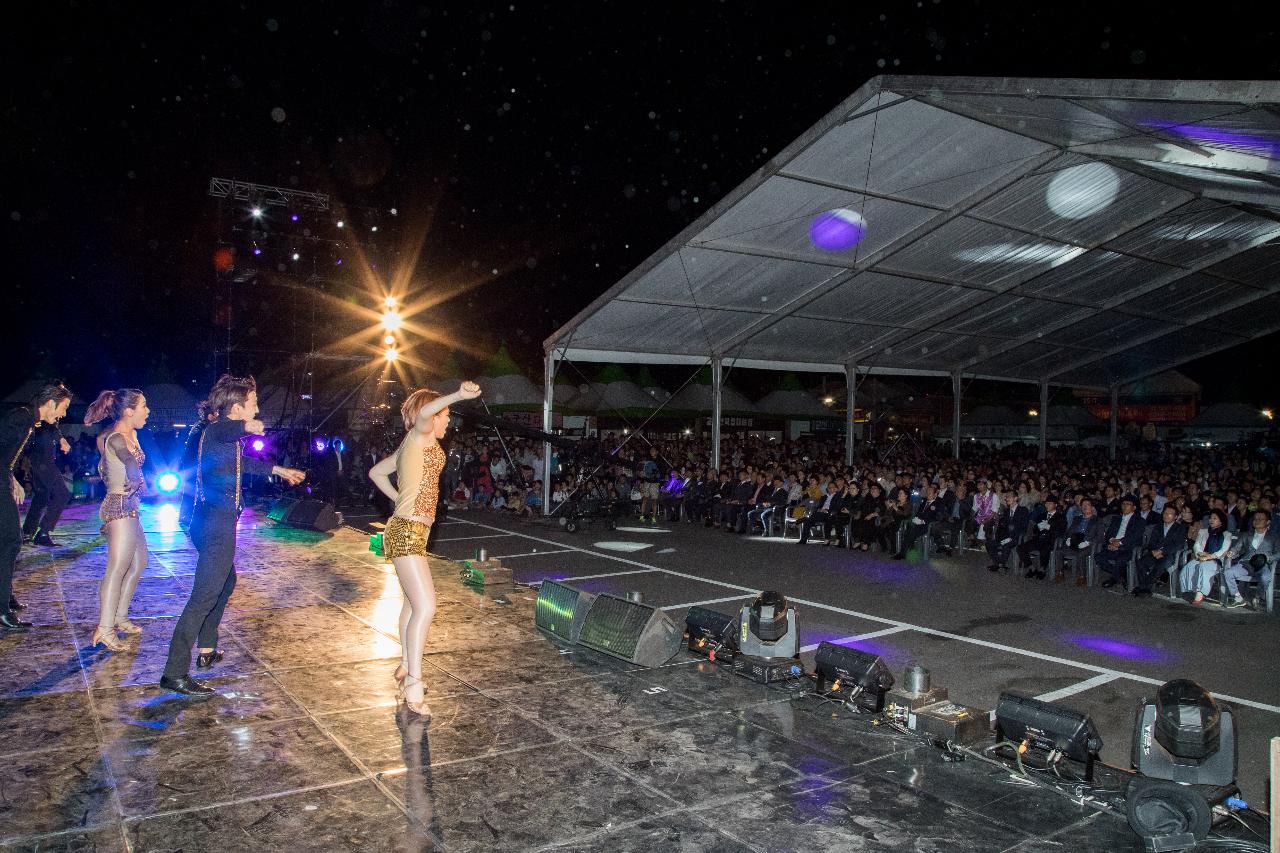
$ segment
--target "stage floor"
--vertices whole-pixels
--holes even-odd
[[[352,529],[310,534],[265,523],[261,514],[247,511],[240,523],[239,583],[223,626],[225,659],[207,674],[220,694],[207,700],[180,700],[156,688],[172,627],[190,589],[196,554],[170,518],[148,507],[144,514],[152,555],[131,615],[147,629],[118,654],[88,647],[105,553],[93,507],[69,509],[54,549],[24,548],[15,586],[37,628],[0,639],[0,850],[785,850],[1072,851],[1130,849],[1133,837],[1122,820],[1101,814],[977,761],[943,762],[941,754],[812,697],[799,697],[754,684],[684,655],[661,669],[642,670],[580,649],[561,648],[533,628],[533,592],[463,587],[450,561],[432,564],[442,600],[427,648],[425,673],[433,716],[427,723],[395,711],[392,670],[400,592],[393,572],[367,551],[367,537]],[[1066,701],[1096,714],[1109,748],[1128,737],[1118,726],[1143,688],[1137,677],[1199,677],[1212,688],[1232,671],[1208,665],[1235,636],[1219,626],[1216,649],[1165,648],[1166,658],[1119,664],[1106,651],[1045,652],[1044,632],[1070,620],[1076,632],[1098,633],[1109,616],[1123,637],[1139,631],[1132,619],[1115,618],[1097,590],[1019,593],[1018,608],[1003,603],[992,590],[1024,583],[970,568],[919,567],[829,550],[740,541],[714,530],[590,530],[573,534],[488,513],[457,513],[440,527],[434,549],[448,557],[468,556],[476,546],[503,556],[519,578],[584,577],[583,586],[611,591],[639,590],[677,617],[694,601],[728,611],[764,584],[801,599],[802,642],[878,635],[853,642],[882,654],[899,676],[907,657],[928,665],[955,700],[990,708],[1001,688],[1022,689],[1037,695],[1090,683]],[[1243,657],[1275,646],[1274,619],[1190,613],[1239,633]],[[1250,706],[1243,712],[1242,784],[1261,796],[1262,776],[1246,779],[1248,752],[1264,730],[1278,733],[1276,710]],[[1230,692],[1243,691],[1256,706],[1276,701],[1270,666]],[[1122,602],[1141,611],[1171,605]],[[1136,647],[1153,641],[1141,632],[1130,640]]]

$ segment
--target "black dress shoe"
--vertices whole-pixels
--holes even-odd
[[[20,603],[12,594],[9,601],[9,609],[11,612],[26,609],[26,605]]]
[[[53,540],[51,538],[48,533],[40,532],[35,536],[33,541],[37,545],[44,547],[57,547],[57,543]]]
[[[24,632],[28,630],[32,627],[32,623],[20,620],[15,614],[7,613],[0,613],[0,628],[6,631],[13,632]]]
[[[183,695],[195,697],[205,697],[213,695],[216,691],[212,688],[187,675],[176,679],[168,676],[162,676],[160,683],[161,688],[171,692],[175,692]]]
[[[196,660],[196,667],[201,669],[210,667],[214,664],[224,659],[224,653],[221,649],[208,653],[199,653]]]

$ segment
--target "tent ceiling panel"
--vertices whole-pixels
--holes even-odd
[[[980,122],[962,118],[914,100],[908,100],[835,126],[787,165],[784,173],[853,189],[887,195],[932,206],[950,207],[1015,168],[1018,164],[1045,151],[1048,146],[1021,135],[1003,131]],[[884,92],[882,102],[888,104],[897,96]]]
[[[1123,293],[1134,285],[1153,279],[1158,275],[1171,273],[1172,268],[1157,263],[1104,250],[1094,250],[1075,258],[1069,263],[1050,268],[1018,286],[1016,293],[1045,298],[1056,298],[1091,306],[1118,293]]]
[[[627,294],[628,299],[658,303],[694,304],[705,307],[756,310],[767,309],[780,292],[810,287],[841,272],[840,268],[694,248],[685,248],[665,260],[633,287]]]
[[[938,318],[963,310],[991,298],[990,292],[952,285],[944,285],[866,270],[809,304],[804,310],[805,316],[816,316],[881,323],[909,328],[925,328]]]
[[[575,347],[625,350],[641,352],[665,352],[710,355],[712,341],[722,339],[742,330],[758,319],[758,315],[744,312],[697,310],[674,306],[643,304],[618,300],[593,316],[590,322],[580,327],[572,342]]]
[[[926,100],[943,107],[957,109],[968,115],[981,115],[984,121],[1013,133],[1031,136],[1061,147],[1070,147],[1113,139],[1132,134],[1132,129],[1120,122],[1065,99],[1049,98],[1033,99],[1021,96],[966,93],[942,93]]]
[[[1200,200],[1154,219],[1110,243],[1109,248],[1132,253],[1163,262],[1186,266],[1207,254],[1238,246],[1240,251],[1280,235],[1280,223],[1229,206],[1206,200]]]
[[[995,225],[959,216],[878,264],[881,271],[937,277],[988,287],[997,290],[1013,286],[1053,267],[1066,263],[1084,252],[1082,248],[1023,234]]]
[[[1280,82],[885,77],[871,80],[547,340],[577,358],[692,363],[716,355],[739,364],[800,370],[840,370],[850,362],[890,372],[942,375],[952,371],[989,378],[1096,387],[1132,382],[1246,339],[1280,329]],[[818,240],[810,230],[817,216],[841,208],[861,216],[842,215],[837,240]]]
[[[894,329],[828,320],[796,317],[783,318],[748,341],[740,350],[733,353],[735,357],[784,361],[838,361],[841,354],[863,344],[873,345],[890,338],[897,333]]]
[[[975,209],[974,214],[1007,226],[1028,230],[1052,239],[1093,248],[1159,215],[1160,211],[1179,207],[1194,198],[1190,193],[1103,163],[1090,162],[1024,177]]]
[[[1215,306],[1258,295],[1258,291],[1254,288],[1201,274],[1191,274],[1153,291],[1141,298],[1124,304],[1124,312],[1137,313],[1156,318],[1172,318],[1191,323],[1206,306]]]
[[[731,250],[738,247],[761,252],[774,252],[823,264],[852,266],[858,258],[876,251],[918,228],[938,212],[932,209],[808,183],[784,177],[773,177],[695,238],[692,245],[718,247]],[[861,241],[844,251],[825,251],[812,244],[810,225],[816,217],[833,210],[853,211],[869,224]]]

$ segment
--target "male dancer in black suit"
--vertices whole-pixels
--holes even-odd
[[[65,413],[69,399],[61,401],[54,409],[47,405],[38,411],[39,419],[26,447],[26,455],[32,476],[33,488],[32,498],[23,526],[23,537],[45,548],[57,545],[50,536],[70,498],[70,493],[56,462],[56,452],[69,453],[70,445],[60,432],[57,422]]]
[[[17,408],[0,419],[0,459],[7,465],[8,487],[0,490],[0,628],[5,632],[22,632],[31,628],[31,623],[20,620],[16,613],[23,607],[12,594],[12,579],[21,545],[22,536],[18,510],[20,488],[13,474],[15,465],[23,453],[37,422],[41,420],[51,422],[64,415],[71,396],[70,392],[60,384],[50,384],[41,388],[30,406]]]
[[[241,472],[280,476],[291,485],[297,485],[306,477],[302,471],[276,466],[243,454],[240,440],[248,434],[263,435],[264,424],[256,418],[258,410],[255,380],[225,375],[213,386],[207,405],[220,416],[203,430],[197,445],[195,502],[189,534],[199,553],[192,593],[176,625],[160,687],[187,696],[208,696],[216,691],[188,675],[193,647],[199,641],[198,668],[210,667],[223,657],[217,647],[218,626],[236,583],[234,564],[237,519],[242,508]]]

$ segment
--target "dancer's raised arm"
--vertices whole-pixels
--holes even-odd
[[[423,406],[416,416],[413,430],[423,435],[429,435],[433,433],[432,418],[439,412],[457,402],[478,397],[481,393],[480,385],[472,381],[464,381],[460,386],[458,391],[449,395],[438,397]]]

